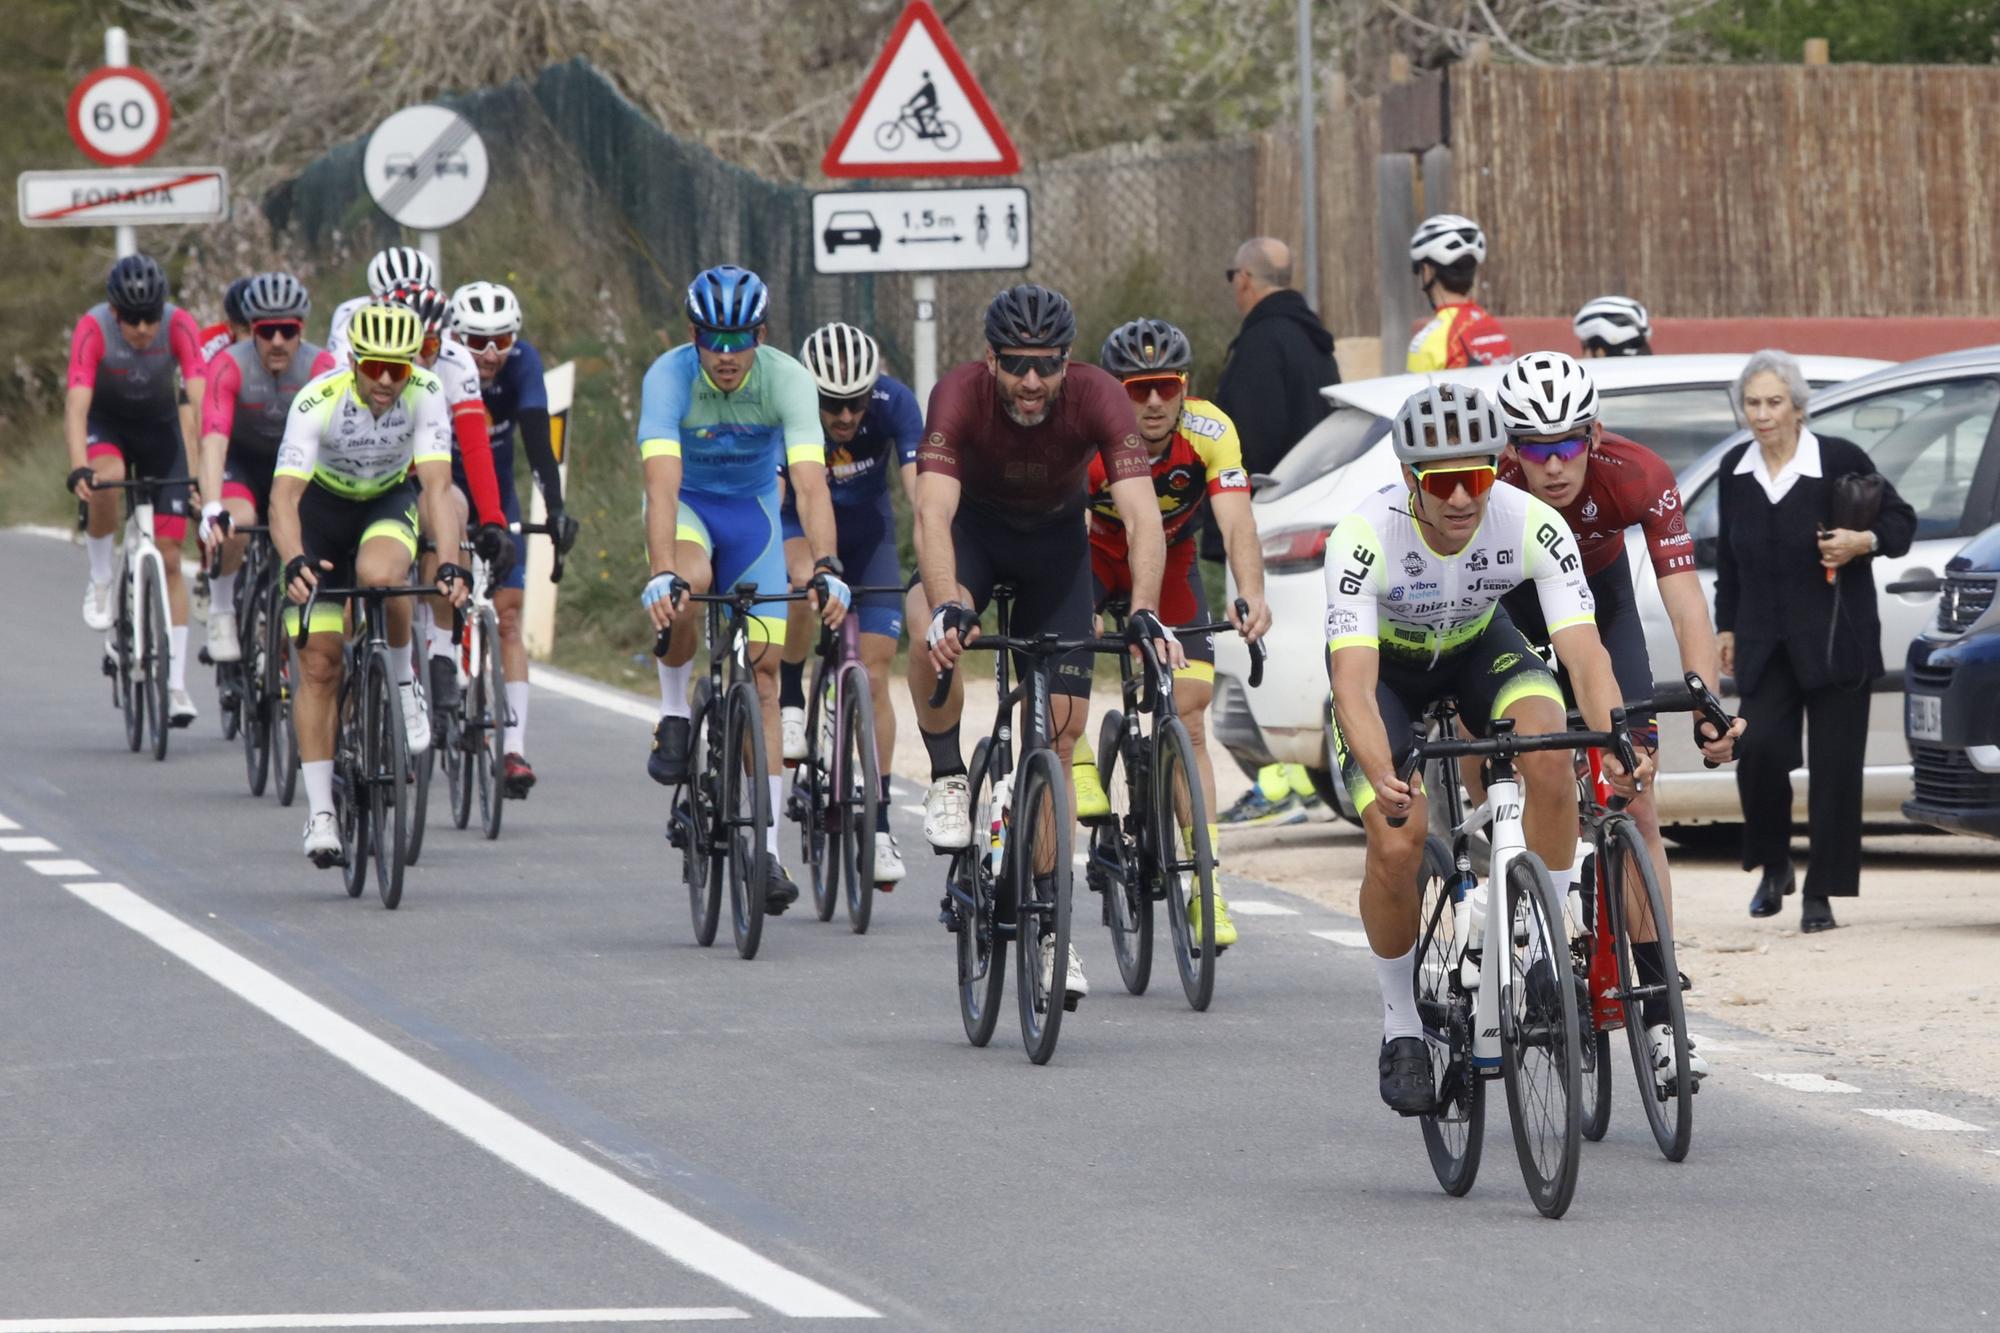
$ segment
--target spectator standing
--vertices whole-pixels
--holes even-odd
[[[1257,237],[1243,242],[1226,274],[1243,323],[1231,345],[1212,400],[1235,424],[1241,438],[1244,468],[1253,474],[1270,472],[1291,448],[1331,410],[1320,389],[1339,382],[1333,338],[1299,292],[1291,288],[1291,255],[1287,245],[1274,237]],[[1257,772],[1256,785],[1220,817],[1222,823],[1267,825],[1303,822],[1319,801],[1303,765],[1270,763]],[[1204,560],[1223,560],[1223,543],[1211,513],[1205,519],[1200,552]]]
[[[1801,725],[1808,732],[1810,856],[1799,928],[1808,933],[1835,927],[1829,899],[1859,894],[1863,766],[1872,681],[1884,673],[1871,556],[1906,554],[1915,532],[1916,513],[1876,472],[1867,453],[1848,441],[1814,435],[1806,426],[1808,387],[1797,361],[1781,351],[1762,351],[1749,358],[1736,385],[1737,400],[1754,437],[1725,456],[1720,467],[1716,616],[1722,669],[1735,677],[1748,729],[1738,743],[1737,781],[1744,820],[1743,866],[1762,873],[1749,907],[1752,917],[1776,916],[1795,885],[1791,856],[1792,771],[1801,763]],[[1882,488],[1878,516],[1863,530],[1833,526],[1834,498],[1848,476],[1869,478]]]
[[[1405,368],[1413,373],[1427,373],[1479,365],[1495,365],[1511,360],[1514,354],[1510,338],[1497,321],[1473,300],[1478,267],[1486,259],[1487,245],[1482,229],[1470,219],[1454,214],[1439,214],[1426,219],[1412,236],[1409,252],[1413,272],[1435,313],[1433,319],[1411,340]]]

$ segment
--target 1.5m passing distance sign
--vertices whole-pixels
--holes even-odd
[[[832,274],[1018,269],[1027,267],[1031,257],[1029,191],[1022,186],[937,189],[827,192],[813,195],[811,237],[816,273]]]

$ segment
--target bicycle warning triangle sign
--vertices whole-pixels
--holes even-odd
[[[912,0],[904,10],[862,88],[821,161],[822,172],[831,177],[900,177],[1008,175],[1019,171],[1019,155],[928,0]]]

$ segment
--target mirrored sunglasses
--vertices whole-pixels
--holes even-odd
[[[1514,446],[1524,462],[1534,464],[1546,464],[1552,457],[1568,463],[1582,454],[1591,446],[1588,434],[1564,440],[1544,442],[1514,442]]]
[[[461,335],[461,340],[468,349],[474,352],[484,351],[490,348],[499,351],[509,351],[515,342],[516,335],[510,332],[492,335],[478,334],[469,334]]]
[[[1450,500],[1460,486],[1464,487],[1468,495],[1475,498],[1486,493],[1494,483],[1497,470],[1492,462],[1473,465],[1443,466],[1426,469],[1412,468],[1423,490],[1441,500]]]
[[[379,358],[360,358],[357,364],[358,373],[367,380],[386,380],[392,383],[399,384],[407,380],[413,372],[413,365],[410,361]]]
[[[704,350],[719,353],[732,353],[748,350],[758,345],[755,330],[737,330],[727,331],[696,328],[695,337],[697,345]]]
[[[1162,374],[1130,377],[1122,381],[1128,396],[1135,405],[1144,406],[1156,392],[1163,402],[1169,401],[1181,393],[1185,386],[1184,378],[1178,374]]]

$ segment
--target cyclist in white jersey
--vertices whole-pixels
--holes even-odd
[[[413,247],[400,245],[385,248],[372,257],[366,269],[370,295],[346,300],[336,307],[331,316],[325,345],[337,365],[345,367],[349,360],[347,331],[353,315],[362,307],[387,298],[395,288],[406,283],[439,287],[437,267],[424,252]]]
[[[462,528],[450,496],[450,430],[439,380],[413,364],[422,339],[421,321],[408,309],[380,304],[363,307],[352,320],[350,364],[308,381],[293,403],[276,463],[270,501],[271,536],[284,565],[287,596],[302,607],[317,584],[391,586],[405,584],[417,552],[418,482],[426,518],[442,549],[457,552]],[[309,808],[304,853],[322,868],[335,864],[341,851],[333,810],[334,705],[342,671],[343,606],[315,602],[300,666],[294,721]],[[392,598],[386,608],[392,667],[411,750],[421,754],[430,744],[428,720],[414,687],[409,601]],[[469,575],[454,562],[438,569],[438,591],[460,606],[469,594]],[[287,633],[296,632],[299,609],[287,614]]]
[[[1610,660],[1597,635],[1591,597],[1573,537],[1558,513],[1527,493],[1493,479],[1505,436],[1496,409],[1474,389],[1443,383],[1415,393],[1398,412],[1391,433],[1404,481],[1378,492],[1336,526],[1326,546],[1327,620],[1337,758],[1368,835],[1360,908],[1375,960],[1384,1013],[1379,1089],[1386,1104],[1407,1115],[1432,1109],[1432,1070],[1414,1003],[1413,974],[1419,917],[1417,879],[1428,823],[1418,787],[1397,777],[1415,720],[1440,696],[1456,696],[1462,722],[1478,735],[1503,716],[1523,735],[1563,730],[1564,699],[1555,678],[1497,604],[1506,592],[1527,581],[1535,585],[1557,654],[1571,676],[1585,720],[1604,731],[1620,699]],[[1525,835],[1562,892],[1572,879],[1578,815],[1571,757],[1561,751],[1520,756],[1517,766],[1526,787]],[[1649,758],[1630,776],[1607,756],[1605,772],[1628,794],[1652,772]]]

